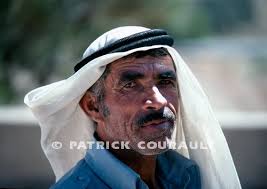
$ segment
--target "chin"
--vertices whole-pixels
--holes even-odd
[[[152,150],[150,149],[140,150],[137,152],[143,155],[149,156],[150,155],[158,155],[163,153],[169,150],[169,148],[165,148],[167,149],[157,149]]]
[[[150,140],[146,139],[147,140],[141,140],[133,145],[135,146],[131,146],[132,149],[137,152],[143,155],[157,155],[165,152],[169,150],[170,148],[169,141],[171,141],[172,140],[168,137],[164,136],[156,139],[155,138]]]

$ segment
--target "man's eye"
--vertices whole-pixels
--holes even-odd
[[[161,85],[170,85],[170,84],[174,85],[173,81],[169,80],[160,80],[159,83]]]
[[[132,88],[136,86],[136,83],[132,81],[127,83],[124,85],[124,88]]]

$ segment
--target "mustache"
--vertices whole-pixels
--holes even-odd
[[[174,122],[176,120],[176,116],[175,115],[170,109],[171,108],[166,107],[160,110],[149,110],[149,112],[145,114],[140,115],[135,122],[135,126],[136,125],[140,127],[152,121],[167,121]]]

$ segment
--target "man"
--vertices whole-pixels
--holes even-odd
[[[75,178],[79,172],[87,172],[87,177],[94,181],[89,182],[87,188],[147,188],[147,186],[152,189],[157,188],[201,188],[198,168],[195,163],[181,156],[175,152],[162,153],[168,148],[161,149],[157,148],[150,149],[145,147],[149,141],[164,142],[172,138],[174,128],[174,124],[178,109],[178,92],[176,76],[174,66],[172,59],[166,50],[162,49],[153,49],[147,51],[134,53],[114,61],[107,66],[106,70],[99,80],[85,93],[80,102],[80,106],[89,117],[96,122],[96,135],[99,140],[111,142],[118,141],[122,141],[129,142],[130,149],[111,149],[105,152],[99,152],[100,149],[89,150],[84,159],[72,170],[55,185],[55,188],[67,188],[73,177]],[[144,142],[143,148],[138,147],[138,142]],[[130,168],[123,167],[119,169],[123,162]],[[121,177],[129,171],[129,176]],[[107,161],[102,165],[101,158]],[[109,157],[101,156],[105,153]],[[163,153],[160,157],[156,155]],[[115,164],[113,169],[110,167]],[[116,174],[113,171],[117,169]],[[106,178],[112,176],[110,179]]]
[[[41,125],[42,137],[42,146],[59,181],[54,186],[54,188],[184,188],[190,189],[199,188],[211,188],[236,189],[241,188],[239,182],[228,147],[219,125],[211,110],[207,99],[199,84],[179,55],[172,47],[173,40],[164,30],[152,30],[141,27],[128,26],[114,29],[102,35],[91,44],[85,52],[82,61],[75,66],[76,73],[66,80],[36,89],[26,95],[25,102],[32,110]],[[91,141],[89,140],[107,142],[126,142],[130,148],[124,149],[111,148],[105,143],[105,149],[99,149],[96,145],[92,145],[86,153],[73,151],[73,143],[81,141]],[[169,149],[172,142],[185,144],[184,148]],[[205,148],[190,148],[192,141],[203,144]],[[53,148],[54,141],[60,142],[62,149]],[[158,144],[151,148],[151,142]],[[167,145],[162,147],[158,143]]]

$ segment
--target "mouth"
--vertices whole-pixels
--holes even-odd
[[[168,131],[173,128],[174,124],[172,121],[166,120],[155,120],[151,121],[141,126],[141,129],[144,130],[151,132],[159,132],[163,133],[167,131]]]
[[[154,120],[152,121],[151,121],[141,126],[141,127],[145,128],[143,127],[155,127],[162,124],[169,121],[164,120]]]

